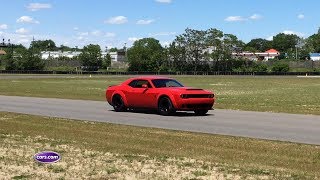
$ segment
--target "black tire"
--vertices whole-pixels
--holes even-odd
[[[175,113],[176,112],[172,104],[171,100],[167,97],[163,97],[159,100],[158,105],[158,112],[160,115],[167,116]]]
[[[122,112],[127,110],[127,108],[124,103],[122,97],[119,95],[117,94],[113,96],[112,100],[112,104],[114,108],[115,111],[118,112]]]
[[[196,110],[194,111],[196,115],[203,116],[207,114],[208,110]]]

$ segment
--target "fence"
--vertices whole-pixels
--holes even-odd
[[[174,72],[150,72],[142,71],[120,72],[115,72],[107,71],[109,72],[95,71],[43,71],[11,70],[0,70],[0,74],[76,74],[80,75],[82,74],[103,75],[235,75],[264,76],[275,76],[279,75],[284,76],[291,76],[320,75],[320,72],[236,72],[214,71],[196,71]]]

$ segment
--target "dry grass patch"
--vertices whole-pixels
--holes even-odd
[[[47,150],[52,150],[62,154],[62,161],[52,166],[44,165],[50,173],[66,176],[69,171],[73,169],[82,173],[81,169],[86,172],[82,177],[98,175],[103,172],[103,176],[122,174],[119,178],[125,177],[123,173],[128,172],[135,178],[153,179],[153,176],[166,179],[171,175],[178,178],[188,177],[213,177],[217,176],[231,179],[239,177],[246,179],[253,177],[279,179],[314,179],[320,176],[320,150],[319,146],[260,140],[244,138],[166,130],[149,128],[144,128],[103,123],[77,121],[11,113],[0,112],[0,143],[1,149],[0,162],[5,164],[0,167],[5,167],[11,163],[18,167],[7,166],[12,168],[11,173],[25,167],[30,170],[39,167],[32,158],[35,153]],[[26,173],[15,174],[15,176],[35,175]],[[126,165],[117,165],[117,161],[126,162]],[[14,158],[19,155],[24,158]],[[98,169],[103,167],[103,170]]]
[[[243,176],[238,175],[234,172],[224,172],[222,167],[214,164],[188,158],[171,158],[167,157],[157,158],[144,155],[126,155],[90,150],[63,143],[54,139],[50,139],[42,136],[30,137],[24,137],[20,135],[1,134],[0,157],[0,177],[4,179],[85,179],[98,179],[102,178],[107,179],[198,179],[241,179]],[[32,158],[35,153],[46,150],[57,151],[63,157],[59,162],[51,164],[42,164],[35,162]],[[247,177],[258,179],[269,177],[259,175],[244,176]]]

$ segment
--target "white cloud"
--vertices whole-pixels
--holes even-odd
[[[247,19],[241,16],[230,16],[226,18],[225,17],[225,21],[232,22],[239,21],[243,21],[247,20]]]
[[[128,21],[127,17],[123,16],[115,16],[117,17],[112,17],[105,21],[105,23],[112,24],[123,24],[128,22]]]
[[[304,19],[306,17],[302,14],[300,14],[296,17],[299,19]]]
[[[89,34],[89,32],[78,32],[77,34],[80,36],[88,36]]]
[[[103,33],[99,30],[94,30],[96,31],[92,31],[91,34],[95,36],[101,36],[102,34]]]
[[[19,39],[17,42],[17,44],[29,44],[27,43],[32,42],[28,39]]]
[[[164,47],[168,47],[170,44],[170,42],[166,41],[161,41],[160,44]]]
[[[16,30],[16,33],[21,34],[27,34],[29,31],[27,29],[23,28],[20,28]]]
[[[258,14],[253,14],[253,15],[249,17],[249,19],[254,20],[258,20],[262,18],[262,16]]]
[[[159,36],[169,36],[176,35],[176,32],[160,32],[158,33],[150,34],[148,35],[154,37]]]
[[[79,36],[75,39],[80,40],[85,40],[86,38],[82,36]]]
[[[296,35],[300,37],[304,37],[306,35],[304,33],[292,31],[293,30],[286,30],[281,33],[283,33],[287,35],[292,35],[290,34]],[[270,40],[270,41],[274,39],[272,38],[278,34],[274,34],[272,35],[266,38],[268,39],[266,40]]]
[[[171,3],[173,1],[171,0],[155,0],[156,2],[163,3]]]
[[[129,36],[128,41],[133,42],[138,40],[142,38],[134,37],[130,37]]]
[[[116,35],[116,34],[111,32],[107,32],[106,34],[105,32],[105,37],[115,37]]]
[[[305,34],[300,32],[297,32],[289,30],[286,30],[282,32],[285,34],[290,35],[291,34],[296,35],[301,37],[305,36]]]
[[[52,7],[51,4],[34,3],[30,3],[27,7],[28,10],[33,11],[37,11],[43,9],[50,9]]]
[[[274,40],[273,39],[273,36],[275,35],[272,35],[266,38],[266,39],[270,41]]]
[[[136,23],[136,24],[141,25],[147,25],[152,23],[153,22],[155,21],[152,19],[149,20],[138,20]]]
[[[0,30],[4,30],[8,29],[8,25],[6,24],[0,24]]]
[[[80,29],[78,27],[74,27],[73,29],[74,31],[78,31]]]
[[[18,18],[16,22],[19,23],[31,23],[38,24],[41,22],[34,20],[32,17],[28,16],[20,16],[22,17]]]

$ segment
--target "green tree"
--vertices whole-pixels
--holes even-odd
[[[186,29],[184,34],[178,35],[174,41],[170,44],[168,52],[170,61],[168,62],[173,62],[176,68],[175,69],[187,71],[195,71],[199,70],[204,71],[208,71],[212,65],[214,70],[223,70],[227,69],[228,64],[232,64],[232,62],[224,62],[227,61],[232,61],[231,57],[231,53],[239,50],[243,49],[245,44],[234,35],[230,34],[225,34],[221,31],[217,29],[209,29],[204,31],[200,30]]]
[[[99,45],[95,45],[91,44],[87,46],[86,46],[83,48],[81,53],[78,57],[81,62],[82,66],[86,67],[87,69],[85,70],[98,70],[98,68],[102,66],[102,62],[101,49]]]
[[[314,34],[307,38],[306,41],[306,49],[310,51],[308,52],[320,52],[320,34],[318,33],[316,34]]]
[[[32,41],[30,47],[35,48],[33,49],[38,49],[40,51],[54,51],[58,49],[56,46],[55,42],[53,40],[49,39],[50,40],[42,40]]]
[[[207,47],[206,40],[206,31],[198,30],[191,29],[187,28],[184,33],[177,38],[177,40],[181,41],[179,43],[183,45],[185,47],[186,51],[186,60],[189,64],[193,66],[192,70],[197,71],[200,64],[200,61],[204,59],[205,55],[205,53],[204,53],[208,46]]]
[[[289,70],[289,65],[285,63],[281,62],[276,62],[272,67],[272,71],[275,72],[288,72]]]
[[[224,35],[223,32],[217,29],[210,29],[206,31],[208,32],[207,33],[206,44],[207,46],[212,48],[212,51],[208,53],[209,57],[210,58],[216,61],[218,61],[222,60],[226,58],[225,55],[227,55],[223,52],[224,50],[223,46],[223,42],[222,40]]]
[[[288,51],[294,51],[298,42],[300,38],[300,37],[294,34],[288,34],[280,33],[273,37],[273,41],[272,44],[275,49],[281,52],[287,52],[288,54]]]
[[[14,49],[13,54],[10,53],[7,60],[6,67],[4,67],[8,70],[43,70],[45,65],[44,61],[41,59],[41,55],[39,50],[37,48],[36,50],[31,48],[27,49],[23,47],[19,47]]]
[[[129,65],[129,71],[159,71],[164,69],[165,63],[165,57],[164,50],[159,41],[153,38],[144,38],[134,42],[133,46],[129,49],[128,49],[127,53]]]
[[[168,66],[169,70],[176,71],[183,71],[185,70],[186,60],[186,48],[180,44],[179,45],[179,40],[174,40],[169,46],[167,52],[168,50],[168,58],[167,56],[168,62]]]
[[[253,49],[258,52],[263,52],[267,51],[267,50],[272,48],[272,41],[269,41],[265,39],[259,38],[255,39],[253,39],[248,43],[245,45],[245,49],[247,49],[247,50],[252,52]]]
[[[107,54],[103,57],[102,62],[102,68],[106,69],[111,66],[111,58],[110,54]]]
[[[269,67],[265,64],[258,63],[253,66],[253,71],[256,72],[267,72],[268,68]]]
[[[117,52],[119,50],[115,47],[111,48],[110,47],[109,52]]]
[[[59,45],[61,46],[56,49],[63,52],[66,51],[72,51],[76,49],[63,45]]]

